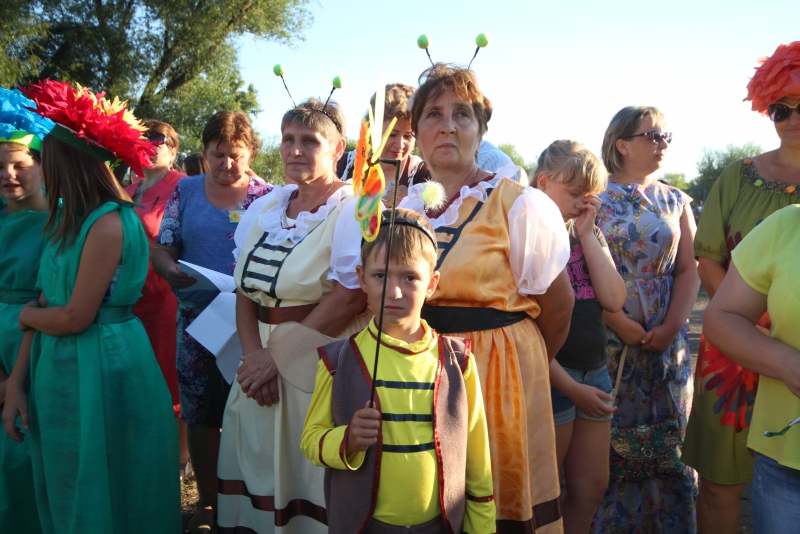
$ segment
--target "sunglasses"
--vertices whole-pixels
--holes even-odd
[[[794,106],[790,106],[784,103],[773,103],[768,105],[768,112],[770,119],[774,122],[781,122],[787,120],[793,111],[797,111],[800,115],[800,103],[795,104]]]
[[[663,140],[669,144],[672,140],[672,133],[670,132],[648,131],[650,132],[645,132],[628,136],[622,139],[629,139],[642,136],[645,137],[649,137],[651,141],[655,143],[659,143]]]
[[[164,134],[152,134],[147,137],[148,142],[155,143],[159,145],[168,144],[167,141],[167,136]]]

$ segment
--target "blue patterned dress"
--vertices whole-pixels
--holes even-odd
[[[657,181],[647,186],[618,184],[610,181],[607,191],[601,194],[603,204],[596,223],[604,234],[618,271],[625,281],[628,293],[624,311],[647,330],[663,323],[668,309],[680,234],[680,217],[692,199],[676,188]],[[687,332],[685,326],[665,353],[642,351],[638,346],[629,346],[618,393],[617,406],[612,425],[621,427],[658,422],[677,417],[682,436],[685,432],[692,400],[691,359]],[[681,476],[609,485],[592,525],[593,533],[696,533],[695,503],[698,488],[696,472],[686,466]],[[607,349],[609,373],[614,384],[624,342],[609,328]]]

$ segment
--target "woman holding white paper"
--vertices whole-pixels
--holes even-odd
[[[182,417],[188,424],[187,435],[190,455],[197,480],[199,497],[198,510],[189,525],[190,532],[199,532],[212,526],[216,507],[216,468],[223,411],[230,387],[217,368],[215,357],[185,331],[219,292],[206,290],[192,290],[195,279],[182,272],[178,259],[228,275],[232,274],[234,265],[231,255],[234,246],[233,235],[244,211],[253,201],[269,192],[272,187],[257,178],[251,178],[245,172],[257,151],[258,143],[247,116],[240,112],[221,111],[215,114],[206,125],[202,137],[205,156],[211,166],[208,173],[183,179],[178,182],[167,203],[159,234],[152,255],[153,268],[178,292],[177,343],[176,355]]]
[[[225,410],[219,466],[219,529],[263,533],[327,533],[323,480],[324,470],[309,463],[300,449],[300,436],[313,389],[303,385],[309,373],[312,385],[318,359],[316,348],[326,342],[307,342],[322,335],[343,336],[366,324],[358,320],[366,305],[366,297],[359,287],[355,268],[360,262],[361,231],[354,215],[353,188],[336,178],[335,165],[345,151],[344,116],[337,104],[308,99],[283,115],[280,150],[286,176],[296,184],[279,187],[251,205],[235,234],[238,261],[234,276],[237,286],[237,325],[244,355]],[[298,322],[302,325],[280,325],[287,322]],[[291,354],[288,363],[281,355]]]

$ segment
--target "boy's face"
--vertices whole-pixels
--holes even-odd
[[[432,272],[432,266],[423,258],[417,257],[405,265],[390,261],[387,281],[383,323],[385,332],[391,337],[400,338],[396,333],[415,331],[419,328],[420,312],[425,300],[433,295],[438,283],[439,277],[438,271]],[[367,258],[365,266],[357,268],[360,285],[367,294],[368,303],[377,317],[380,311],[385,265],[385,246],[376,250]]]

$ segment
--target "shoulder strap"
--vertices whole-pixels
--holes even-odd
[[[339,364],[342,351],[349,338],[337,340],[317,348],[317,351],[320,358],[324,363],[328,371],[331,375],[335,375]]]
[[[467,365],[471,356],[471,339],[440,335],[439,338],[439,342],[444,344],[444,347],[448,354],[454,355],[458,364],[462,374],[466,371]]]

